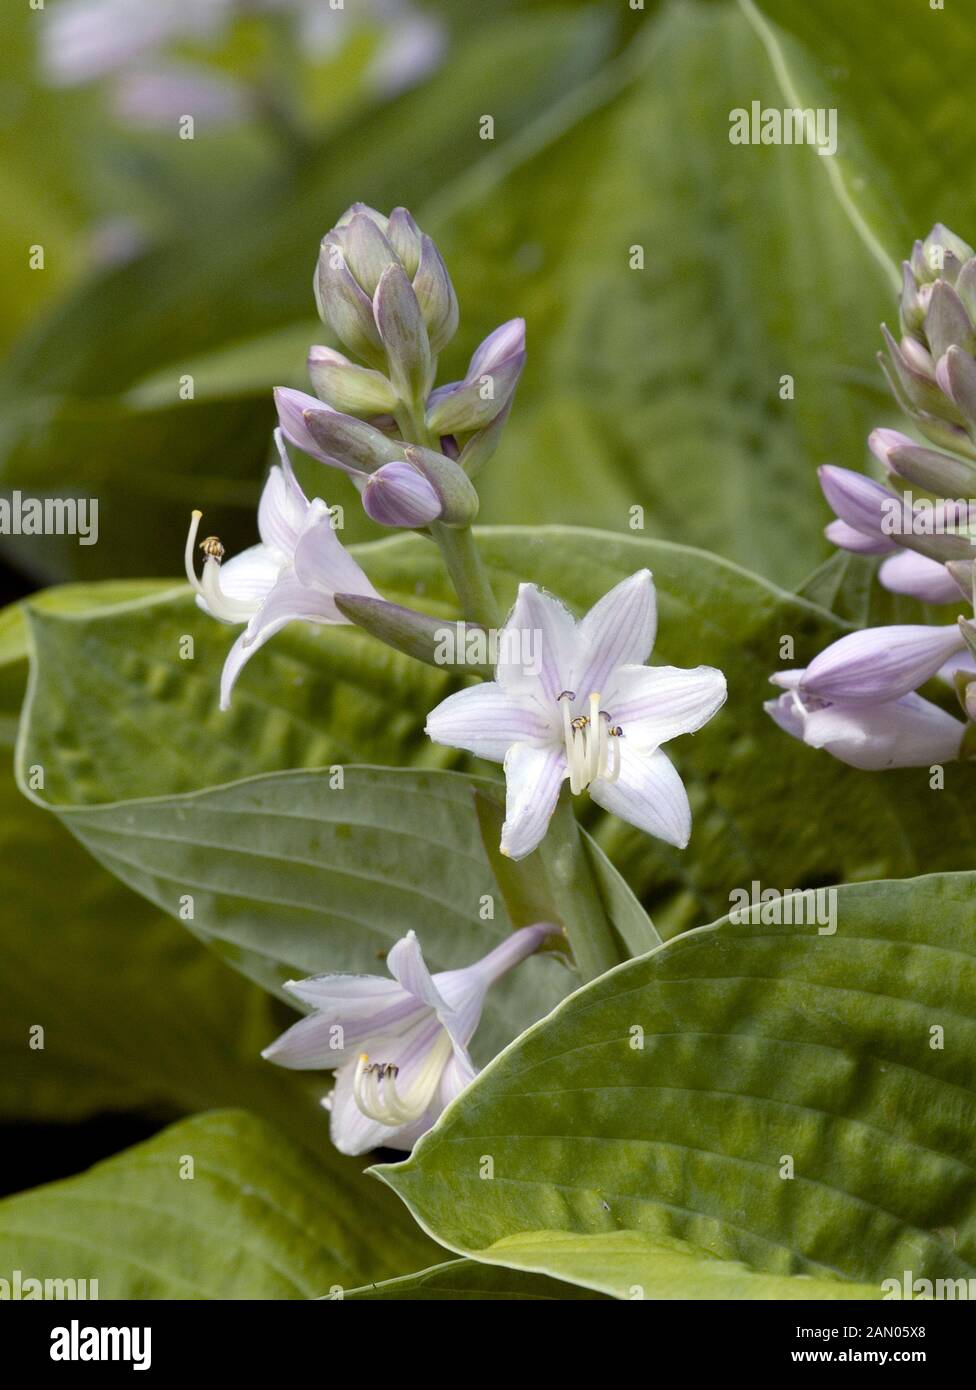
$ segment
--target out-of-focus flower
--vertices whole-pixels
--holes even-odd
[[[764,704],[764,709],[782,730],[811,747],[825,750],[841,761],[861,770],[880,770],[896,767],[930,766],[957,758],[966,725],[913,692],[894,700],[869,704],[849,704],[817,697],[802,688],[806,672],[792,669],[771,677],[773,683],[785,688],[786,693]]]
[[[656,629],[656,599],[651,573],[643,569],[611,590],[578,623],[558,600],[531,584],[521,584],[516,604],[500,636],[496,679],[451,695],[428,715],[427,733],[434,742],[464,749],[504,765],[507,788],[506,816],[500,850],[516,860],[532,852],[544,837],[564,780],[569,779],[572,793],[586,789],[600,806],[656,837],[683,848],[690,836],[691,811],[682,781],[660,745],[679,735],[697,730],[715,714],[726,698],[725,675],[713,668],[647,667]]]
[[[323,1102],[331,1109],[331,1138],[340,1152],[356,1155],[380,1146],[408,1150],[477,1073],[467,1048],[479,1024],[487,990],[509,970],[534,952],[557,929],[545,923],[519,930],[469,967],[431,974],[413,931],[397,942],[386,957],[390,976],[323,975],[287,984],[285,988],[315,1011],[291,1027],[262,1053],[265,1058],[289,1069],[336,1070],[335,1092]]]
[[[187,45],[213,49],[226,40],[234,20],[241,16],[263,16],[271,20],[290,20],[294,26],[296,52],[316,63],[338,52],[359,33],[373,31],[375,47],[364,74],[366,87],[386,98],[419,82],[439,65],[446,47],[445,26],[404,0],[358,0],[347,8],[335,8],[325,0],[47,0],[41,39],[41,64],[48,83],[59,87],[113,78],[113,103],[120,117],[148,126],[167,126],[187,112],[212,124],[240,121],[252,111],[245,84],[200,63],[176,65],[167,61],[167,50]]]
[[[334,604],[335,593],[347,593],[379,598],[375,589],[336,535],[328,505],[318,497],[309,502],[294,476],[284,446],[276,432],[282,466],[273,466],[259,502],[258,525],[261,542],[223,564],[223,545],[213,536],[201,543],[205,558],[201,577],[196,574],[193,554],[202,513],[194,511],[185,548],[185,570],[202,609],[226,624],[248,624],[230,650],[223,669],[220,693],[220,709],[228,709],[234,684],[247,661],[268,640],[289,623],[298,619],[321,624],[345,624],[349,621]]]

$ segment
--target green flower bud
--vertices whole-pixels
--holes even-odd
[[[392,413],[398,404],[397,394],[389,380],[380,372],[353,364],[340,353],[323,346],[312,346],[308,356],[308,371],[314,389],[318,398],[339,412],[367,419]]]

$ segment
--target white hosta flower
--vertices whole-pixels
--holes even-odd
[[[185,550],[186,575],[197,593],[197,603],[210,615],[228,624],[248,624],[228,654],[222,674],[219,706],[227,710],[235,681],[248,660],[263,644],[291,621],[302,620],[323,624],[348,624],[333,600],[336,592],[380,597],[352,556],[344,549],[334,529],[330,510],[322,498],[308,500],[296,479],[279,433],[275,435],[282,465],[273,467],[261,496],[258,512],[259,543],[222,564],[223,548],[214,536],[201,543],[205,558],[201,577],[196,575],[193,552],[201,518],[199,510],[193,513]]]
[[[434,742],[462,748],[489,760],[503,762],[507,785],[507,804],[501,851],[517,860],[532,852],[544,837],[564,780],[569,779],[573,794],[586,789],[599,805],[662,840],[683,847],[690,837],[691,813],[685,788],[661,745],[680,734],[696,731],[714,715],[726,698],[725,675],[713,668],[647,667],[656,629],[656,599],[651,573],[646,568],[614,587],[578,623],[560,601],[532,584],[523,584],[499,642],[500,657],[494,680],[450,696],[428,716],[426,732]]]
[[[315,1011],[294,1025],[263,1052],[264,1058],[291,1069],[336,1070],[336,1082],[332,1095],[323,1101],[331,1113],[331,1137],[340,1152],[356,1155],[381,1146],[408,1150],[477,1073],[467,1047],[477,1028],[489,987],[510,969],[534,952],[557,928],[540,923],[515,932],[482,959],[465,968],[430,974],[413,931],[396,943],[386,958],[391,978],[335,974],[287,983],[285,988]]]

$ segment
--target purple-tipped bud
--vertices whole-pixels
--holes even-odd
[[[417,528],[425,526],[440,516],[442,508],[440,499],[429,481],[410,463],[402,461],[386,464],[370,475],[363,488],[362,500],[365,511],[375,521],[383,526]]]
[[[463,380],[440,388],[433,392],[428,403],[427,426],[438,435],[467,435],[486,428],[510,403],[525,363],[525,322],[519,318],[505,323],[491,333],[476,349]]]
[[[968,352],[957,346],[951,346],[940,359],[936,368],[936,379],[941,388],[958,409],[962,420],[969,428],[971,433],[976,429],[976,363]]]
[[[897,448],[914,446],[914,441],[907,435],[896,430],[885,428],[876,428],[869,433],[868,440],[868,446],[874,456],[889,472],[895,471],[890,459],[891,451]]]
[[[340,353],[326,347],[316,345],[310,349],[308,357],[308,371],[313,387],[320,400],[340,412],[366,419],[387,415],[394,411],[398,403],[397,395],[390,381],[380,372],[353,364]]]
[[[838,518],[866,537],[876,541],[890,538],[891,530],[888,520],[898,505],[898,498],[888,488],[860,473],[830,465],[824,465],[818,469],[818,476],[826,499]]]
[[[974,256],[973,249],[943,224],[936,223],[922,244],[916,274],[920,281],[931,281],[941,278],[953,284],[963,263]],[[913,258],[913,269],[916,263]]]
[[[321,319],[331,327],[342,343],[371,366],[382,367],[385,363],[382,340],[375,322],[371,297],[358,283],[347,262],[345,249],[342,241],[334,231],[323,239],[314,279],[315,296]]]
[[[971,464],[948,454],[924,448],[906,439],[904,443],[888,445],[885,449],[885,461],[892,474],[942,498],[968,497],[976,488],[976,471]]]
[[[802,690],[821,699],[860,705],[894,700],[914,690],[935,674],[946,661],[963,647],[963,638],[956,626],[891,625],[852,633],[841,638],[818,655],[803,674]]]
[[[274,394],[280,425],[286,439],[319,461],[351,473],[371,473],[384,464],[402,459],[402,448],[377,429],[364,421],[337,411],[310,395],[288,388],[276,388]]]

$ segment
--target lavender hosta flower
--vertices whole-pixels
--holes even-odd
[[[486,428],[509,406],[525,363],[525,320],[518,317],[502,325],[487,336],[473,354],[463,380],[436,388],[428,398],[426,420],[428,428],[438,436],[465,436]]]
[[[805,670],[790,670],[771,677],[773,683],[785,688],[785,694],[764,704],[764,709],[782,730],[811,747],[823,750],[852,767],[869,771],[900,767],[930,766],[957,759],[966,725],[913,692],[894,700],[870,704],[852,704],[820,698],[804,690]]]
[[[933,543],[911,533],[900,532],[895,526],[907,504],[891,490],[863,474],[829,465],[817,470],[823,492],[838,518],[825,528],[826,537],[841,548],[857,553],[887,556],[877,574],[882,585],[890,591],[914,597],[925,603],[939,604],[951,602],[958,597],[958,589],[943,562],[901,546]],[[875,430],[869,440],[873,452],[894,472],[898,463],[905,466],[904,457],[933,452],[918,449],[907,437],[891,430]],[[949,544],[959,539],[952,532],[959,523],[953,503],[929,508],[932,521],[944,520]],[[909,524],[924,521],[919,504],[912,503]]]
[[[957,625],[946,626],[893,625],[854,632],[839,639],[817,655],[803,673],[797,687],[801,693],[834,702],[868,706],[897,699],[913,691],[936,673],[956,654],[965,648],[965,640]]]
[[[228,709],[234,684],[247,661],[261,646],[290,622],[300,620],[324,624],[348,624],[333,600],[336,592],[380,597],[356,562],[343,547],[334,529],[331,514],[323,499],[308,500],[294,476],[283,443],[275,433],[282,464],[272,468],[259,503],[258,526],[261,542],[222,564],[223,548],[214,536],[201,544],[205,556],[201,576],[196,575],[193,554],[202,514],[194,511],[185,548],[186,575],[197,593],[197,602],[208,614],[227,624],[247,624],[231,648],[221,674],[220,709]]]
[[[373,976],[323,975],[285,985],[286,989],[315,1011],[291,1027],[261,1055],[285,1068],[336,1071],[334,1093],[322,1102],[330,1109],[332,1142],[342,1153],[358,1155],[380,1146],[408,1150],[477,1073],[467,1048],[478,1026],[488,989],[506,972],[533,953],[557,928],[541,923],[515,932],[480,960],[468,967],[431,974],[413,931],[394,945],[386,959],[391,978]]]
[[[434,359],[455,334],[459,318],[456,294],[444,263],[432,239],[422,232],[406,208],[396,207],[388,218],[365,204],[353,204],[322,240],[314,281],[315,296],[321,318],[330,326],[343,344],[374,369],[389,370],[397,387],[422,400],[430,390]]]
[[[288,441],[320,462],[339,469],[351,477],[361,495],[364,509],[373,520],[384,526],[420,528],[441,517],[444,501],[422,471],[403,456],[403,448],[367,422],[342,414],[310,395],[290,388],[276,388],[274,393],[281,431]]]
[[[515,606],[499,638],[499,658],[494,680],[448,696],[428,717],[426,732],[435,743],[456,747],[504,765],[508,796],[500,850],[516,860],[532,852],[543,838],[565,779],[574,794],[586,789],[601,807],[662,840],[683,848],[690,836],[691,814],[685,787],[660,745],[679,735],[700,729],[727,698],[725,676],[705,665],[691,670],[646,666],[656,631],[656,599],[651,573],[645,569],[616,585],[578,623],[560,601],[532,584],[521,584]]]
[[[175,40],[208,41],[217,36],[233,12],[232,0],[117,0],[56,0],[46,11],[42,34],[42,62],[49,81],[59,85],[74,85],[94,80],[125,66]]]

